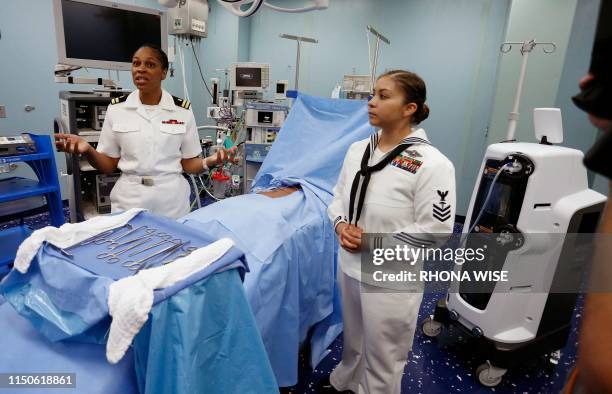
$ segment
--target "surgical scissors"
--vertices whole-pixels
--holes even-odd
[[[133,225],[126,223],[125,225],[105,231],[99,234],[97,234],[89,238],[71,246],[62,249],[62,253],[68,250],[79,246],[86,245],[93,243],[99,240],[104,239],[119,231],[125,227],[131,229]]]
[[[120,259],[116,256],[119,256],[137,247],[150,241],[152,239],[150,238],[146,238],[148,239],[144,239],[137,243],[127,248],[120,251],[111,253],[109,252],[104,252],[97,255],[96,258],[101,259],[108,259],[107,263],[110,264],[114,264],[120,261]]]
[[[101,245],[105,243],[115,243],[119,240],[132,234],[144,228],[146,229],[147,227],[148,226],[144,225],[133,229],[114,238],[109,239],[103,238],[105,239],[97,239],[93,242],[97,245]]]
[[[155,257],[168,254],[182,247],[191,241],[186,241],[184,242],[176,243],[173,245],[161,250],[154,253],[146,257],[136,261],[126,261],[123,265],[131,270],[138,271],[144,268],[148,268],[151,264],[144,263]]]
[[[149,237],[153,236],[156,230],[154,229],[146,229],[144,235],[128,240],[122,241],[124,242],[119,242],[111,241],[107,247],[107,249],[112,250],[114,250],[118,248],[146,238]]]
[[[192,252],[198,249],[197,247],[187,247],[184,252],[176,256],[170,260],[169,260],[162,262],[162,265],[165,265],[175,261],[176,260],[180,258],[188,256]]]
[[[165,243],[170,242],[171,242],[172,237],[173,236],[169,234],[165,234],[162,236],[163,240],[156,243],[141,250],[136,251],[128,255],[128,257],[130,257],[141,253],[154,248]],[[182,241],[180,240],[179,240],[177,241]]]

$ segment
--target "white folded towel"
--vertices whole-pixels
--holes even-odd
[[[14,263],[14,267],[24,275],[29,268],[32,260],[45,240],[59,248],[67,248],[96,235],[112,229],[120,227],[126,224],[136,215],[145,210],[134,208],[117,215],[99,216],[83,222],[73,224],[67,223],[58,228],[50,226],[34,231],[27,239],[22,242],[18,249]]]
[[[109,314],[113,317],[106,349],[106,356],[108,361],[113,364],[121,360],[131,343],[134,337],[148,319],[148,315],[152,307],[154,296],[153,291],[171,286],[176,283],[203,269],[223,256],[235,244],[230,238],[223,238],[205,247],[196,250],[187,256],[179,259],[169,264],[139,271],[136,275],[124,278],[115,282],[110,285],[108,298]]]

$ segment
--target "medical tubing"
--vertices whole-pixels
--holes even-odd
[[[220,201],[221,200],[217,198],[209,192],[207,188],[204,186],[204,182],[202,180],[200,176],[200,180],[202,181],[202,189],[212,198],[216,201]],[[209,180],[210,178],[210,173],[209,175]]]
[[[201,78],[205,86],[207,91],[210,95],[214,102],[214,96],[206,82],[205,78],[202,71],[201,65],[200,65],[198,57],[196,53],[193,40],[191,41],[191,45],[195,60],[198,67]]]
[[[179,50],[179,60],[181,68],[183,87],[184,95],[186,100],[190,101],[186,81],[185,69],[184,54],[182,46],[179,44],[178,48]]]
[[[217,198],[213,195],[211,194],[207,188],[203,186],[202,189],[212,198],[216,201],[220,201],[222,199]]]
[[[478,215],[474,221],[471,228],[469,229],[468,234],[472,233],[476,225],[484,212],[485,209],[492,193],[494,186],[497,180],[504,169],[512,167],[510,163],[507,163],[501,167],[497,172],[490,186],[489,190],[485,199],[481,207],[480,211]]]
[[[201,207],[201,204],[197,184],[196,184],[194,175],[190,174],[189,177],[195,193],[195,200],[197,204],[198,209],[202,208]],[[193,204],[191,204],[191,207],[193,207]]]

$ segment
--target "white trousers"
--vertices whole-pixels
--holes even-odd
[[[186,179],[180,174],[172,174],[156,177],[152,177],[154,184],[149,186],[142,184],[142,177],[130,175],[122,174],[113,188],[110,195],[112,212],[124,211],[133,208],[141,208],[146,209],[153,213],[175,219],[182,217],[190,212],[189,198],[190,196],[190,188]]]
[[[330,375],[330,382],[338,391],[349,390],[361,394],[400,394],[402,376],[413,341],[423,293],[384,293],[366,292],[374,287],[358,281],[338,270],[338,282],[341,290],[343,311],[343,347],[342,360]]]

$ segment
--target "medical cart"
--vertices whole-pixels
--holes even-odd
[[[19,177],[0,178],[0,205],[39,196],[45,197],[50,216],[50,221],[53,226],[61,226],[64,222],[61,194],[58,178],[53,147],[50,136],[41,136],[33,134],[25,134],[20,137],[5,137],[34,142],[31,144],[21,144],[13,154],[0,156],[0,165],[8,165],[22,162],[28,164],[37,176],[38,180]],[[0,276],[9,270],[8,266],[13,262],[17,249],[21,242],[31,234],[30,228],[22,224],[21,225],[0,231]]]

